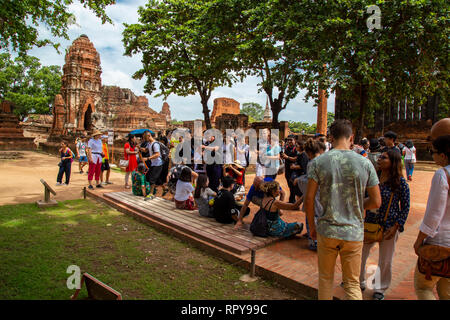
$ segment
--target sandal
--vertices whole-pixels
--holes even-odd
[[[375,292],[373,295],[373,299],[376,300],[384,300],[384,294],[379,292]]]

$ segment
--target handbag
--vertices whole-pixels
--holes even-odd
[[[375,242],[380,242],[384,239],[383,238],[384,227],[377,223],[366,223],[365,221],[364,226],[364,243],[368,243],[367,244]],[[384,223],[386,222],[390,209],[393,198],[394,193],[392,191],[391,195],[387,210],[386,210],[384,218]]]
[[[424,279],[431,280],[431,275],[448,278],[450,278],[450,248],[440,246],[436,245],[422,245],[418,250],[419,257],[418,260],[418,268],[419,272],[426,275]]]
[[[265,207],[269,204],[267,203],[264,208],[260,208],[255,215],[250,225],[250,230],[254,236],[264,237],[268,237],[268,227],[266,213]],[[272,204],[273,202],[275,200],[272,200]]]
[[[418,257],[418,264],[417,262],[419,272],[426,275],[424,279],[432,281],[431,275],[448,278],[450,278],[450,248],[445,247],[437,245],[432,245],[426,244],[421,246],[418,250],[419,259]],[[450,176],[445,168],[444,171],[446,174],[448,182],[450,186]]]
[[[59,167],[62,167],[63,165],[61,160],[58,164]]]
[[[123,159],[119,161],[119,167],[128,167],[129,161],[130,160],[123,160]]]

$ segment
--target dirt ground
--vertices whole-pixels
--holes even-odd
[[[62,200],[78,199],[82,197],[82,191],[85,186],[88,186],[87,175],[87,166],[84,168],[85,174],[79,174],[78,161],[74,161],[72,165],[72,171],[69,186],[56,186],[56,180],[59,168],[57,165],[59,161],[59,157],[45,153],[29,151],[12,151],[8,152],[0,152],[0,205],[36,202],[44,198],[44,187],[40,181],[41,177],[57,192],[56,196],[51,195],[51,199]],[[124,174],[111,169],[110,181],[114,184],[106,186],[103,190],[117,191],[124,190]],[[422,172],[429,180],[432,175],[431,171],[438,169],[436,165],[429,163],[417,163],[416,168],[416,172],[425,171],[429,173]],[[246,190],[250,187],[255,174],[246,174]],[[281,179],[277,179],[285,190],[287,190],[287,185],[283,176]],[[427,196],[429,189],[429,181],[424,189]],[[420,182],[422,174],[416,176]],[[170,193],[164,197],[170,199]]]
[[[42,178],[55,190],[56,196],[51,195],[51,199],[60,200],[65,200],[78,199],[82,198],[82,191],[85,186],[88,186],[87,174],[80,174],[78,168],[78,161],[73,161],[70,182],[69,186],[56,186],[56,181],[59,168],[58,165],[59,157],[52,155],[38,152],[26,151],[16,151],[14,152],[1,152],[0,161],[0,205],[10,204],[27,203],[33,202],[44,199],[44,187],[40,180]],[[111,171],[110,181],[115,185],[124,185],[124,175],[118,172]],[[13,154],[22,158],[12,159],[6,159],[5,155]],[[87,165],[83,170],[87,172]],[[63,182],[65,181],[65,177],[63,177]]]

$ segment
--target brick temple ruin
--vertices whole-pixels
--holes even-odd
[[[100,56],[93,44],[86,35],[82,35],[73,42],[67,51],[63,68],[62,85],[60,93],[56,96],[53,111],[53,123],[50,136],[58,136],[88,134],[96,129],[103,132],[114,131],[116,137],[122,138],[131,130],[139,128],[148,128],[155,131],[166,129],[170,120],[170,108],[168,104],[163,105],[163,113],[158,113],[149,107],[148,100],[145,96],[136,96],[131,90],[113,86],[102,85],[100,60]]]

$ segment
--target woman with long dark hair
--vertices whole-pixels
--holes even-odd
[[[129,134],[127,143],[125,143],[124,150],[124,158],[129,161],[126,169],[125,180],[125,188],[130,188],[129,184],[128,183],[129,178],[132,172],[135,171],[138,165],[136,156],[139,152],[137,148],[137,145],[136,138],[133,134]]]
[[[209,181],[208,177],[204,174],[200,174],[197,179],[197,182],[194,194],[194,199],[197,204],[199,211],[199,215],[207,217],[214,217],[212,210],[209,204],[210,197],[214,197],[218,194],[208,187]]]
[[[367,210],[365,222],[379,224],[384,228],[383,239],[379,244],[379,251],[378,270],[380,277],[375,278],[373,299],[378,300],[384,300],[384,293],[389,287],[392,277],[392,262],[399,233],[404,231],[404,226],[409,213],[410,205],[410,192],[409,187],[402,173],[402,159],[400,153],[395,150],[391,149],[382,153],[377,162],[379,170],[380,191],[382,199],[382,203],[376,213]],[[375,244],[375,241],[371,243],[364,243],[362,253],[362,259],[360,277],[360,285],[362,290],[366,288],[365,273],[365,265],[371,249]]]

